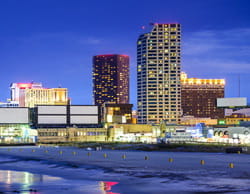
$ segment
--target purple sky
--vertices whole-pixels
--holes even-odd
[[[150,22],[166,23],[177,22],[182,23],[182,68],[190,77],[209,78],[225,78],[227,82],[226,91],[226,97],[238,97],[238,77],[241,76],[241,95],[250,98],[249,86],[250,80],[250,1],[246,0],[177,0],[173,1],[163,0],[129,0],[125,1],[113,0],[93,0],[89,1],[75,0],[27,0],[23,1],[17,0],[0,1],[0,18],[1,22],[0,39],[0,63],[1,67],[0,76],[0,101],[5,101],[9,96],[9,85],[13,82],[42,82],[45,87],[67,87],[73,104],[92,104],[92,80],[91,76],[92,66],[92,56],[100,54],[126,54],[130,56],[131,62],[131,101],[136,107],[136,41],[139,35],[151,30]],[[141,26],[147,26],[143,31]]]

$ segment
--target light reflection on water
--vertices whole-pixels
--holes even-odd
[[[111,191],[113,186],[118,184],[118,182],[93,181],[79,180],[69,180],[58,177],[49,176],[47,175],[35,174],[27,172],[17,171],[4,170],[0,170],[0,192],[16,192],[25,194],[36,193],[56,193],[58,192],[63,193],[67,193],[73,189],[75,192],[73,193],[83,193],[87,192],[105,194],[118,194],[120,193],[115,193]]]

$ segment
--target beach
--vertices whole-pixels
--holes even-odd
[[[204,153],[178,152],[157,152],[135,151],[121,150],[123,151],[112,150],[90,151],[83,149],[71,147],[35,146],[25,147],[0,147],[1,174],[5,174],[9,171],[11,172],[30,173],[34,176],[43,177],[43,184],[36,182],[23,192],[55,193],[59,189],[61,193],[68,193],[70,189],[77,193],[164,193],[168,192],[173,193],[201,193],[222,192],[246,193],[250,192],[250,156],[245,154]],[[5,187],[1,186],[1,191],[6,192]],[[21,191],[20,187],[13,187],[13,189],[18,189]],[[4,181],[0,181],[1,185],[5,185]],[[51,180],[56,181],[51,185]],[[18,184],[22,185],[21,180]]]

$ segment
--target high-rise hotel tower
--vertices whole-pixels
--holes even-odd
[[[169,123],[177,123],[180,121],[181,111],[181,104],[180,67],[181,59],[180,53],[181,31],[180,24],[153,24],[153,28],[151,32],[140,35],[137,44],[137,89],[138,111],[138,123],[159,123],[163,120]]]
[[[129,57],[126,55],[110,54],[108,55],[98,55],[93,57],[93,91],[94,101],[95,105],[99,105],[100,107],[103,103],[128,104],[129,102]]]
[[[12,83],[11,86],[11,100],[12,102],[16,102],[19,106],[20,107],[34,107],[37,105],[67,105],[69,101],[68,100],[68,89],[66,88],[44,88],[41,83],[35,83],[31,82],[33,83]]]
[[[182,105],[183,115],[186,116],[191,115],[195,117],[209,117],[214,119],[223,118],[224,118],[224,109],[217,108],[216,101],[217,103],[217,98],[224,98],[225,80],[226,79],[206,79],[192,78],[188,78],[186,73],[182,72],[181,75],[181,87]]]

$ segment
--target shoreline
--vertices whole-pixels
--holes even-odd
[[[250,145],[233,144],[233,145],[224,144],[206,143],[181,143],[159,144],[155,144],[133,143],[116,143],[118,142],[113,143],[109,143],[103,142],[104,143],[92,142],[76,142],[72,143],[59,143],[43,144],[39,144],[37,145],[46,146],[60,146],[73,147],[85,149],[88,148],[95,150],[96,148],[101,146],[103,149],[110,150],[125,150],[146,151],[160,151],[181,152],[195,152],[216,153],[226,153],[226,149],[231,148],[245,148],[243,153],[246,154],[250,154]]]
[[[83,149],[90,148],[94,150],[98,147],[108,150],[121,150],[150,151],[159,151],[182,152],[191,152],[222,153],[226,153],[226,149],[231,148],[244,148],[241,153],[250,154],[250,145],[238,144],[211,143],[187,143],[183,142],[179,143],[159,144],[132,143],[118,142],[62,142],[56,143],[4,143],[0,143],[0,147],[18,147],[22,146],[24,147],[33,146],[37,146],[52,147],[57,146],[64,147],[81,148]]]
[[[0,147],[14,146],[18,146],[16,147],[21,146],[34,146],[38,144],[36,143],[0,143]]]
[[[207,153],[175,152],[171,152],[123,150],[112,150],[88,151],[84,149],[71,147],[57,147],[51,146],[15,147],[5,147],[0,148],[0,155],[2,160],[0,168],[18,171],[25,171],[37,174],[43,174],[51,176],[61,177],[66,179],[119,182],[111,191],[124,193],[128,192],[139,193],[147,193],[148,189],[156,193],[164,193],[167,189],[176,193],[213,191],[214,192],[229,192],[233,187],[235,191],[241,191],[243,186],[243,191],[249,191],[250,178],[249,169],[249,155],[243,154]],[[222,188],[218,188],[218,183],[227,185]],[[230,163],[235,164],[234,168],[229,168]],[[205,160],[205,164],[200,164],[201,160]],[[198,187],[190,187],[190,183]],[[185,185],[179,188],[175,185]],[[236,180],[233,186],[230,184]],[[243,183],[238,185],[239,181]],[[127,157],[123,158],[124,154]],[[211,182],[210,180],[217,180]]]

